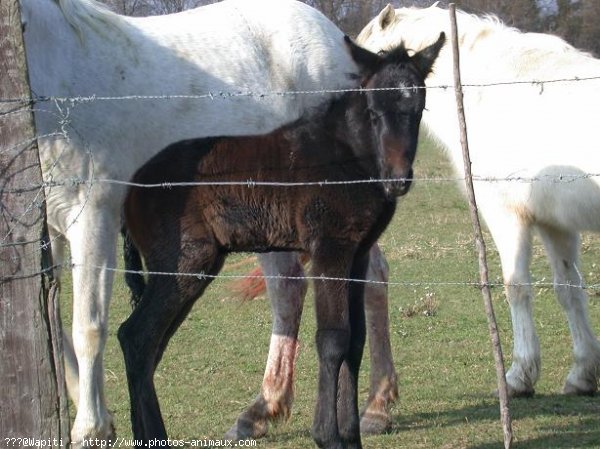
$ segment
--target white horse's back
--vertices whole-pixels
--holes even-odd
[[[145,159],[174,140],[209,135],[262,133],[293,119],[324,100],[323,95],[271,95],[275,93],[348,87],[355,83],[348,75],[355,71],[354,63],[342,47],[343,34],[321,14],[302,3],[289,0],[263,0],[257,1],[231,0],[171,15],[142,18],[129,18],[110,13],[93,3],[71,0],[62,0],[69,27],[52,0],[24,0],[25,14],[29,15],[26,35],[33,91],[40,95],[61,97],[188,96],[215,95],[215,100],[192,98],[99,101],[76,106],[69,123],[92,146],[102,139],[104,148],[93,151],[140,153],[140,147],[144,146]],[[54,118],[40,114],[38,124],[41,134],[57,129]],[[49,14],[29,12],[32,8],[47,9]],[[249,94],[230,98],[228,94]],[[53,43],[51,35],[62,38]],[[129,152],[126,146],[138,149]]]

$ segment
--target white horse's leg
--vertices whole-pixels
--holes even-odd
[[[226,437],[232,439],[255,438],[264,436],[267,432],[269,421],[289,417],[294,395],[294,373],[298,347],[297,339],[307,285],[304,279],[274,279],[270,276],[301,277],[305,274],[297,254],[280,252],[258,255],[266,279],[267,291],[271,302],[273,322],[269,352],[261,392],[251,405],[240,415],[231,429],[227,432]]]
[[[573,341],[574,364],[567,378],[563,391],[570,394],[594,394],[598,388],[598,377],[600,373],[600,345],[590,325],[588,313],[588,298],[586,293],[583,289],[584,281],[581,277],[578,266],[580,242],[579,235],[575,233],[540,226],[539,230],[545,244],[548,256],[554,275],[555,290],[558,299],[567,317]]]
[[[376,243],[370,250],[369,265],[366,279],[378,283],[366,283],[365,288],[365,308],[371,367],[370,374],[370,390],[366,405],[362,412],[360,425],[361,433],[368,434],[379,434],[388,430],[391,425],[390,407],[398,397],[397,377],[394,366],[391,348],[389,330],[388,297],[388,288],[386,282],[388,281],[389,269],[387,262]]]
[[[530,396],[534,394],[534,386],[539,377],[541,363],[539,339],[536,333],[532,310],[533,292],[529,270],[531,259],[531,227],[517,215],[499,208],[494,210],[488,209],[484,215],[500,255],[506,294],[510,307],[513,330],[513,344],[512,365],[506,374],[509,396]]]
[[[112,418],[107,410],[104,393],[103,353],[107,333],[108,311],[113,279],[113,271],[100,269],[96,267],[116,267],[116,245],[119,222],[118,214],[94,208],[90,202],[68,230],[67,235],[70,244],[73,266],[73,346],[79,369],[79,393],[78,408],[71,435],[73,447],[86,447],[92,439],[98,439],[104,444],[115,436]]]

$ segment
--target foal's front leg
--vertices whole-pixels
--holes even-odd
[[[350,340],[349,351],[342,365],[338,382],[338,398],[337,411],[338,427],[342,441],[346,443],[348,448],[360,447],[359,423],[355,421],[358,416],[358,379],[360,366],[362,359],[366,335],[364,297],[365,285],[364,281],[369,263],[369,253],[355,257],[350,277],[357,281],[348,283],[348,304],[350,328]]]
[[[358,411],[356,400],[356,382],[347,382],[342,389],[338,391],[338,385],[342,363],[348,363],[351,350],[352,340],[350,323],[351,317],[348,300],[349,288],[347,281],[330,279],[346,279],[351,273],[354,249],[330,243],[326,245],[320,245],[313,255],[313,275],[317,277],[322,276],[327,279],[315,280],[315,305],[317,321],[316,343],[319,360],[318,400],[312,430],[313,438],[319,447],[327,449],[361,449]],[[345,410],[344,417],[346,421],[341,435],[338,425],[338,392],[341,396],[340,403],[345,406],[349,406],[350,410]],[[357,364],[352,360],[347,375],[354,371]]]
[[[304,272],[296,254],[280,252],[258,255],[266,280],[268,295],[271,302],[273,325],[268,357],[261,392],[247,409],[241,413],[234,424],[224,436],[228,439],[259,438],[267,434],[269,421],[289,417],[292,405],[295,362],[298,352],[297,340],[307,282],[301,278]],[[371,248],[367,279],[374,282],[365,284],[364,298],[371,363],[369,396],[362,412],[360,426],[362,434],[377,434],[385,432],[391,425],[390,406],[398,399],[397,375],[394,367],[389,334],[388,299],[388,268],[387,263],[377,244]]]

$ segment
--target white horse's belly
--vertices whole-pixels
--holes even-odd
[[[580,231],[600,231],[600,186],[597,178],[587,176],[586,172],[570,167],[551,167],[540,172],[540,180],[532,185],[531,196],[528,201],[535,217],[538,222],[567,230]]]
[[[476,194],[478,203],[485,209],[502,208],[509,213],[516,215],[524,224],[533,225],[540,225],[572,231],[600,231],[600,184],[596,178],[590,177],[580,170],[569,167],[559,167],[546,168],[533,174],[529,172],[511,180],[499,181],[484,180],[475,183]]]

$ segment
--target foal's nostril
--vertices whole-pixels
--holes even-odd
[[[388,195],[399,196],[405,195],[409,191],[412,184],[413,172],[412,167],[406,174],[394,176],[389,177],[395,180],[388,183],[387,184],[385,189]]]

